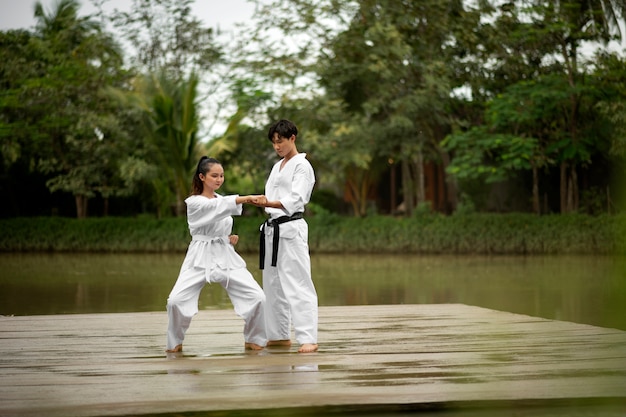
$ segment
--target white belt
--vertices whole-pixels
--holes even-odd
[[[228,236],[218,236],[196,235],[192,235],[192,241],[201,241],[213,243],[221,243],[226,244],[230,243]]]
[[[230,240],[228,236],[219,236],[197,235],[192,235],[192,241],[201,241],[211,243],[230,244]],[[205,268],[206,279],[207,283],[211,284],[210,277],[210,273],[213,268],[210,270]],[[228,266],[226,271],[227,275],[226,289],[228,287],[230,275],[230,269]]]

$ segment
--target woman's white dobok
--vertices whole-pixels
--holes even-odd
[[[192,240],[188,249],[177,280],[167,300],[167,309],[169,320],[167,335],[167,349],[171,349],[183,343],[184,337],[192,318],[198,311],[198,301],[201,290],[208,283],[217,283],[224,287],[233,305],[236,314],[245,319],[244,334],[245,342],[265,346],[267,342],[265,327],[264,309],[265,297],[263,291],[246,267],[246,263],[235,250],[229,239],[233,224],[232,215],[242,215],[242,204],[236,204],[236,195],[224,196],[217,195],[212,199],[199,195],[194,195],[185,200],[187,207],[187,219]]]

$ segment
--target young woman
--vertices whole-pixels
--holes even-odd
[[[181,352],[183,348],[183,340],[192,318],[198,311],[198,301],[201,290],[208,283],[216,283],[225,288],[237,314],[244,319],[244,349],[259,350],[267,344],[265,326],[264,309],[265,297],[263,291],[246,267],[245,262],[234,249],[239,237],[231,234],[233,222],[232,215],[241,215],[243,202],[258,205],[267,202],[264,196],[240,196],[236,195],[222,196],[216,193],[224,181],[224,171],[220,162],[215,159],[204,156],[199,161],[192,183],[192,195],[185,200],[187,207],[187,219],[192,239],[184,260],[177,280],[167,300],[168,323],[166,352]]]

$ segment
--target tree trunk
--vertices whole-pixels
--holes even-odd
[[[358,193],[353,189],[357,187],[354,185],[349,181],[348,184],[350,199],[354,214],[357,217],[362,217],[360,208],[360,204],[358,200]]]
[[[560,186],[561,208],[561,213],[569,213],[577,210],[579,204],[578,179],[575,165],[562,162],[560,172]]]
[[[177,217],[181,217],[186,215],[186,209],[184,201],[184,198],[181,197],[179,190],[177,190],[176,197],[176,209],[175,207]]]
[[[360,194],[359,199],[360,197],[360,212],[363,217],[367,215],[367,209],[369,189],[369,184],[370,184],[369,180],[368,171],[364,171],[361,179]]]
[[[87,217],[87,204],[88,200],[86,196],[82,195],[75,195],[75,199],[77,218],[81,219]]]
[[[425,188],[424,169],[424,165],[423,154],[421,149],[419,149],[414,163],[415,165],[416,186],[417,198],[417,206],[425,202]]]
[[[347,188],[348,198],[352,206],[355,216],[360,217],[364,217],[367,213],[367,199],[370,186],[368,171],[356,168],[347,171],[346,184]]]
[[[350,203],[352,207],[354,216],[359,217],[359,207],[358,203],[356,199],[356,194],[357,194],[354,190],[355,187],[352,180],[348,177],[345,182],[345,195],[344,199]]]
[[[447,168],[450,164],[450,156],[448,152],[445,152],[439,149],[439,153],[441,157],[443,165],[443,172],[445,176],[445,180],[444,182],[446,189],[446,211],[449,215],[456,210],[458,203],[458,188],[456,180],[454,177],[447,175]]]
[[[576,167],[573,163],[570,167],[570,174],[568,180],[569,181],[568,188],[568,206],[569,212],[573,212],[578,210],[579,203],[578,194],[578,181]]]
[[[403,159],[401,163],[402,173],[403,200],[405,208],[405,215],[410,216],[412,215],[414,205],[413,186],[413,182],[408,161]]]
[[[566,213],[567,211],[567,162],[561,162],[560,167],[560,213]]]
[[[390,214],[394,215],[396,212],[397,206],[397,202],[396,179],[396,165],[391,163],[390,168]]]
[[[541,214],[540,207],[539,189],[538,184],[538,170],[534,163],[532,166],[533,179],[532,192],[532,200],[533,210],[537,215]]]

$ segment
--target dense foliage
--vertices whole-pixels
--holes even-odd
[[[362,217],[396,213],[411,218],[429,208],[436,212],[508,212],[612,214],[622,211],[626,149],[626,62],[620,50],[626,1],[556,1],[526,0],[517,2],[444,0],[320,0],[312,3],[295,0],[257,0],[257,17],[225,44],[191,12],[193,0],[133,0],[128,11],[82,17],[78,0],[60,0],[50,12],[36,5],[34,30],[0,31],[0,168],[1,217],[60,215],[66,217],[149,214],[159,217],[182,216],[195,160],[207,153],[224,161],[227,179],[223,193],[259,193],[275,157],[264,135],[267,124],[278,118],[290,118],[300,126],[299,150],[308,153],[317,173],[316,203],[328,211]],[[223,134],[207,137],[203,126],[230,108]]]

